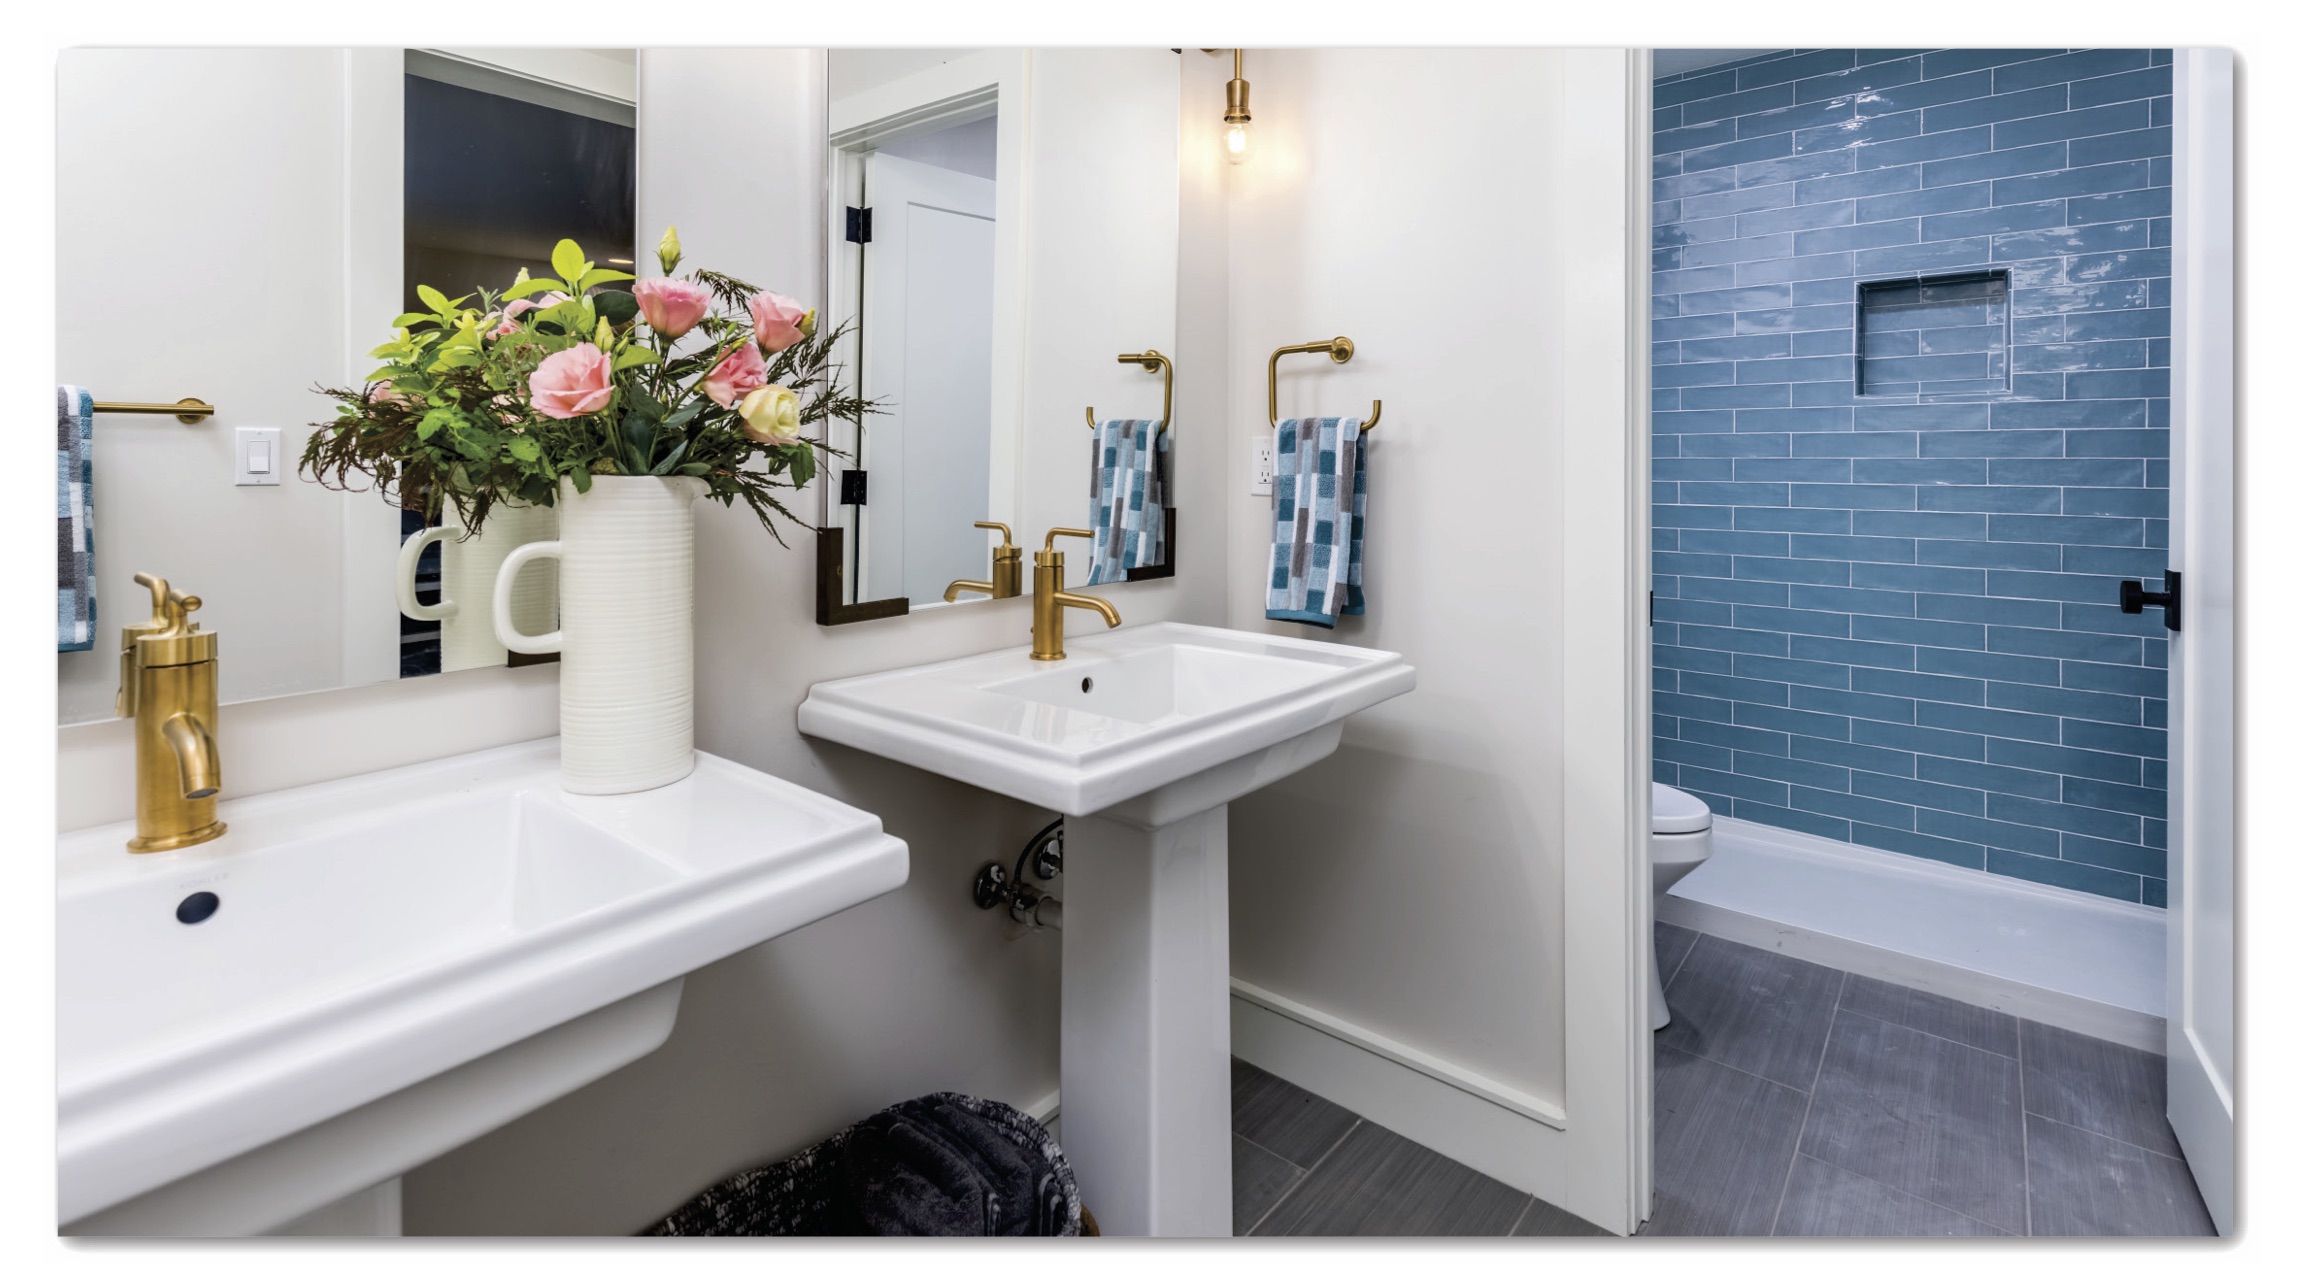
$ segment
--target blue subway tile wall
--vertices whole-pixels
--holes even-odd
[[[1653,383],[1655,774],[1733,816],[2129,901],[2164,905],[2166,652],[2162,619],[2117,610],[2119,579],[2159,580],[2166,565],[2171,53],[2144,49],[1777,50],[1655,82]],[[1857,346],[1860,285],[1946,275],[2003,275],[2004,305],[1984,322],[1913,323],[1890,316]]]

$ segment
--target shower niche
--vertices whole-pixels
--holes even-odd
[[[1936,276],[1864,282],[1857,284],[1855,392],[1859,398],[1890,398],[1910,402],[1964,401],[2009,393],[2009,276],[2006,270],[1983,270]]]

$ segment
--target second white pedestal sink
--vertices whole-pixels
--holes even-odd
[[[1106,1233],[1223,1237],[1231,1234],[1228,1002],[1227,803],[1332,754],[1347,716],[1413,688],[1415,672],[1397,653],[1173,623],[1161,623],[1074,639],[1063,662],[1032,662],[1025,648],[815,685],[798,712],[800,730],[1065,813],[1062,1027],[1062,1132],[1085,1198]]]
[[[127,853],[128,823],[75,831],[59,838],[57,917],[58,1220],[69,1235],[250,1236],[359,1193],[651,1051],[669,1035],[687,972],[902,885],[909,853],[871,814],[710,754],[682,782],[625,796],[574,796],[561,791],[556,738],[225,802],[229,833],[204,845],[146,856]]]

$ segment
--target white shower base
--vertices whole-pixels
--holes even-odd
[[[1657,909],[1657,920],[2155,1052],[2165,1051],[2166,912],[1721,816],[1714,821],[1712,859],[1674,887]]]

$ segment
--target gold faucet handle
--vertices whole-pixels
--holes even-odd
[[[998,530],[1002,535],[1002,548],[1013,548],[1012,534],[1008,525],[993,521],[977,521],[973,523],[975,527],[990,530]]]
[[[202,603],[199,597],[186,595],[174,589],[166,579],[142,571],[132,575],[135,581],[148,587],[152,594],[153,614],[147,624],[131,625],[123,631],[124,643],[133,636],[158,634],[163,635],[180,634],[193,626],[188,623],[188,614],[199,609]]]
[[[152,595],[152,623],[156,626],[167,626],[171,618],[170,600],[174,595],[174,591],[166,579],[144,572],[136,572],[133,576],[134,581],[147,587]]]
[[[1059,536],[1066,536],[1077,537],[1092,540],[1095,532],[1089,530],[1058,527],[1048,530],[1045,541],[1044,551],[1051,552],[1055,551],[1055,539]]]

